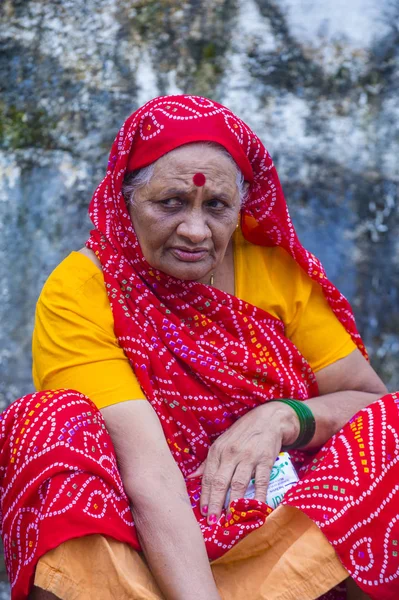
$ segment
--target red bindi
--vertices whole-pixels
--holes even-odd
[[[206,182],[206,178],[204,174],[202,173],[196,173],[193,177],[193,182],[196,186],[200,187],[204,186]]]

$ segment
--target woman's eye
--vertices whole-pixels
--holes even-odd
[[[168,198],[163,200],[161,200],[160,204],[165,207],[168,208],[175,208],[180,207],[182,204],[181,198],[173,197],[172,198]]]
[[[217,209],[221,209],[225,207],[226,205],[226,203],[218,199],[213,199],[208,202],[208,206],[211,208]]]

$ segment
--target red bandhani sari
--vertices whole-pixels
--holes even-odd
[[[213,441],[247,411],[271,399],[289,397],[301,400],[318,395],[317,383],[309,364],[285,335],[284,324],[266,312],[224,292],[199,283],[177,280],[151,267],[143,257],[121,192],[125,173],[146,166],[177,146],[201,140],[221,144],[232,156],[250,183],[249,195],[241,214],[241,226],[245,237],[254,244],[282,246],[321,287],[330,306],[361,351],[365,352],[348,302],[328,280],[319,261],[302,247],[293,228],[273,161],[256,135],[226,108],[207,99],[189,96],[170,96],[152,100],[129,117],[121,129],[112,147],[107,175],[94,193],[89,212],[95,228],[87,244],[101,260],[105,284],[113,313],[116,336],[130,362],[144,392],[160,419],[170,449],[185,478],[203,462]],[[1,425],[1,452],[3,534],[8,570],[15,599],[26,597],[38,557],[69,538],[95,533],[110,535],[140,549],[129,509],[117,469],[112,445],[98,410],[77,391],[44,392],[18,400],[4,413]],[[316,456],[294,451],[292,455],[302,480],[287,494],[283,502],[301,509],[321,528],[350,574],[373,599],[392,600],[398,597],[399,581],[399,506],[396,495],[399,490],[399,401],[396,395],[387,396],[359,413]],[[229,522],[223,513],[217,524],[209,526],[199,512],[200,479],[186,482],[194,511],[201,527],[210,560],[219,557],[251,531],[263,525],[272,508],[255,500],[240,500],[232,504],[233,518]]]

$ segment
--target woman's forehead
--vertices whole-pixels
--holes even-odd
[[[212,166],[211,168],[198,171],[194,168],[186,168],[161,171],[155,173],[150,183],[150,187],[153,191],[157,190],[160,193],[169,193],[170,191],[188,194],[202,189],[207,194],[213,194],[222,195],[227,198],[235,195],[237,188],[236,179],[234,172],[229,174],[224,171]]]
[[[153,179],[181,179],[193,181],[194,185],[201,186],[205,184],[209,179],[215,181],[223,181],[226,185],[230,180],[233,186],[236,182],[237,170],[233,161],[226,153],[223,149],[216,147],[197,143],[199,144],[190,144],[176,149],[165,155],[155,162],[155,166]]]

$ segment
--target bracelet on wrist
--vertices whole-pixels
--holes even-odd
[[[300,428],[297,439],[291,444],[283,446],[282,451],[301,448],[309,444],[309,442],[313,439],[316,428],[316,424],[314,416],[309,407],[302,401],[291,399],[276,399],[272,401],[285,403],[291,407],[298,417]]]

